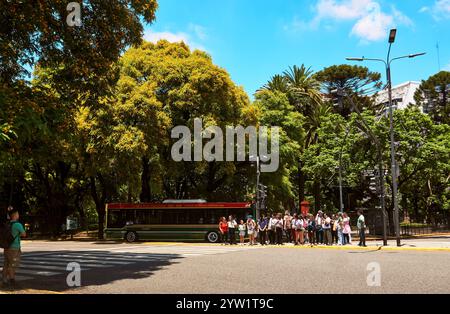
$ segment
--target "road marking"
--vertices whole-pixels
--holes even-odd
[[[52,276],[58,275],[62,274],[60,272],[44,271],[33,270],[25,269],[18,268],[16,271],[17,274],[35,275],[40,276],[45,276],[47,277]],[[1,271],[2,271],[2,267],[0,270]]]
[[[118,261],[105,261],[97,259],[87,258],[79,258],[73,257],[67,256],[69,257],[46,257],[45,260],[52,261],[67,261],[68,263],[72,262],[76,262],[82,264],[83,262],[87,262],[91,263],[94,262],[99,264],[108,265],[108,264],[113,265],[126,265],[130,264],[130,262]],[[43,259],[31,258],[28,260],[35,260],[39,261]]]

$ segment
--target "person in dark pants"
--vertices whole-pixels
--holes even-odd
[[[362,211],[360,210],[359,209],[358,214],[357,227],[359,231],[359,233],[360,241],[358,245],[364,247],[366,247],[366,235],[365,237],[366,229],[365,218]]]
[[[283,218],[281,213],[279,213],[276,218],[275,221],[275,234],[276,244],[279,245],[283,245]]]
[[[261,246],[262,245],[266,245],[267,243],[267,236],[268,222],[268,218],[264,213],[263,215],[258,222],[259,234],[259,238]]]
[[[334,246],[334,244],[338,244],[338,238],[337,221],[337,216],[336,214],[332,214],[331,223],[332,228],[331,231],[331,235],[332,239],[331,242]]]
[[[316,241],[315,237],[316,233],[316,225],[314,217],[312,214],[309,214],[308,224],[307,227],[309,243],[311,246],[316,245]]]
[[[237,245],[236,240],[236,229],[238,224],[233,216],[229,216],[228,222],[228,226],[229,240],[231,245]]]
[[[323,230],[322,226],[323,222],[323,212],[319,210],[319,211],[315,219],[316,227],[316,243],[319,244],[323,244]]]
[[[228,225],[227,221],[225,217],[222,217],[219,223],[219,230],[222,244],[226,245],[228,241],[228,233],[229,233],[228,229]]]
[[[275,214],[272,214],[271,218],[269,218],[268,228],[267,232],[268,232],[269,243],[270,245],[274,245],[276,243],[275,240],[275,223],[276,217],[275,219]]]

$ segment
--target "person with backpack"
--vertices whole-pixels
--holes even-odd
[[[16,269],[19,267],[21,254],[21,237],[25,237],[26,233],[24,227],[19,221],[19,211],[10,207],[8,209],[8,216],[10,221],[5,223],[2,227],[1,234],[1,245],[4,250],[3,281],[2,279],[3,287],[8,288],[13,288],[16,286],[15,277]]]
[[[359,246],[366,247],[366,234],[365,236],[366,229],[365,218],[362,210],[358,210],[358,215],[357,226],[359,233],[360,241],[358,245]]]
[[[316,232],[316,223],[313,215],[311,213],[309,216],[309,219],[307,227],[309,243],[312,246],[316,244],[316,236],[315,238]]]
[[[323,240],[324,234],[322,227],[323,223],[323,213],[320,209],[315,219],[316,233],[316,243],[319,244],[323,244]]]

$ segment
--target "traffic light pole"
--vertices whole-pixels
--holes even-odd
[[[382,147],[379,139],[375,136],[370,128],[367,124],[358,108],[354,103],[351,97],[344,91],[337,89],[338,96],[344,96],[348,99],[352,106],[352,109],[357,113],[360,120],[367,132],[367,133],[372,139],[374,141],[377,148],[377,152],[379,165],[379,169],[380,191],[380,202],[382,214],[383,224],[383,242],[384,246],[388,246],[387,237],[387,215],[385,207],[385,177],[383,163]]]
[[[257,172],[256,197],[256,220],[259,221],[261,213],[260,212],[260,172],[261,174],[260,167],[260,160],[259,155],[256,160],[257,164]]]

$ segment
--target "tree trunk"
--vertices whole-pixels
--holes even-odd
[[[152,198],[151,191],[150,181],[151,175],[149,160],[148,158],[144,156],[141,161],[142,161],[142,165],[141,184],[141,188],[140,201],[144,203],[146,202],[150,202]]]
[[[313,189],[314,191],[315,207],[315,211],[318,212],[321,208],[321,196],[320,185],[320,181],[316,181],[318,180],[314,181],[314,185]]]
[[[303,171],[303,163],[300,159],[299,161],[298,168],[298,188],[299,204],[305,200],[305,175]]]
[[[104,237],[104,232],[105,211],[106,213],[105,206],[105,199],[106,201],[105,191],[103,191],[103,194],[101,198],[98,194],[95,177],[91,176],[90,178],[90,182],[91,194],[93,199],[96,206],[96,210],[98,215],[98,239],[103,241]]]

